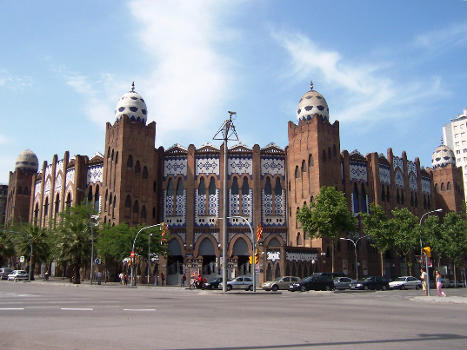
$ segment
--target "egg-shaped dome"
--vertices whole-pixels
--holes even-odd
[[[432,158],[432,167],[435,168],[440,167],[444,167],[449,164],[455,164],[455,156],[453,152],[448,146],[444,145],[441,145],[437,147],[433,153]]]
[[[115,114],[116,120],[120,120],[121,117],[125,115],[132,120],[140,121],[146,125],[147,117],[147,108],[144,100],[134,89],[134,84],[133,82],[131,90],[120,98],[118,102],[115,110]]]
[[[297,118],[300,120],[305,120],[310,119],[316,114],[328,120],[329,120],[329,109],[326,101],[322,95],[318,92],[313,89],[313,83],[311,82],[310,86],[310,90],[303,95],[299,102],[297,112]]]
[[[37,172],[38,168],[38,159],[35,153],[28,149],[18,155],[15,165],[15,169],[30,170],[36,172]]]

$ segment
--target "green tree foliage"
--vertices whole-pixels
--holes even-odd
[[[444,216],[443,222],[441,226],[441,235],[444,242],[444,248],[445,256],[452,260],[455,266],[462,266],[465,260],[466,246],[467,246],[466,237],[466,222],[465,217],[454,212],[451,212]]]
[[[364,233],[369,236],[370,240],[369,241],[370,245],[377,249],[380,253],[381,271],[381,275],[384,275],[384,253],[392,248],[394,244],[391,221],[387,217],[381,206],[376,206],[372,203],[370,207],[370,213],[361,213],[363,228]]]
[[[86,263],[90,257],[91,245],[91,215],[95,214],[94,210],[92,206],[84,205],[67,208],[67,210],[61,213],[52,238],[54,243],[53,254],[56,260],[63,263],[70,263],[72,266],[72,281],[75,285],[80,283],[80,271],[81,265]]]
[[[419,223],[419,219],[406,208],[401,208],[392,210],[393,217],[390,221],[391,229],[393,233],[394,247],[398,254],[404,257],[406,263],[406,267],[409,267],[410,271],[409,273],[412,274],[411,267],[412,266],[410,257],[413,255],[413,251],[419,244],[420,230]]]
[[[421,232],[422,242],[423,246],[430,246],[432,253],[432,257],[438,261],[438,266],[441,259],[446,256],[446,243],[443,238],[442,233],[442,223],[437,215],[428,215],[424,220],[421,227]],[[421,254],[420,250],[417,254]],[[416,248],[419,250],[419,247]]]
[[[342,232],[352,232],[356,231],[357,227],[356,219],[351,214],[347,206],[347,202],[343,193],[330,186],[322,186],[319,194],[309,206],[305,205],[297,212],[297,218],[306,233],[312,238],[327,238],[331,240],[332,244],[331,254],[332,266],[332,270],[334,273],[334,246],[336,241],[342,234]]]
[[[14,256],[15,254],[14,244],[9,233],[2,229],[1,231],[0,229],[0,262],[1,266],[5,266],[9,265],[8,263],[8,259]]]
[[[14,245],[16,254],[25,256],[30,265],[31,271],[31,279],[34,279],[34,272],[36,263],[40,263],[47,262],[50,257],[50,239],[48,231],[35,225],[27,223],[23,223],[8,228],[7,230]],[[31,255],[31,244],[32,246],[32,258]]]

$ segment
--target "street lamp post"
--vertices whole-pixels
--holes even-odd
[[[94,234],[93,230],[94,222],[93,224],[92,220],[97,220],[99,217],[99,215],[91,215],[90,218],[89,222],[90,222],[91,242],[91,250],[90,269],[90,283],[92,286],[93,276],[93,269],[94,251]]]
[[[441,212],[444,210],[440,208],[435,210],[424,213],[420,219],[419,227],[420,233],[420,241],[421,257],[423,257],[423,252],[422,233],[422,229],[421,227],[424,217],[430,214],[437,212]],[[427,280],[427,296],[430,296],[430,282],[428,266],[428,257],[425,253],[425,265]]]
[[[150,238],[152,237],[152,233],[151,232],[148,236],[148,255],[147,266],[147,283],[149,287],[150,279],[150,261],[151,263],[150,256]]]
[[[138,236],[140,232],[144,230],[162,225],[162,223],[144,227],[139,230],[136,235],[133,242],[132,248],[132,252],[134,252],[135,243]],[[135,258],[134,256],[130,259],[132,259],[131,270],[131,274],[130,279],[131,277],[131,284],[129,285],[133,286],[135,285],[134,280],[134,270]]]
[[[365,236],[359,237],[359,238],[355,240],[348,238],[340,238],[340,240],[346,240],[352,242],[354,246],[355,258],[355,266],[356,280],[360,279],[359,278],[358,273],[358,262],[357,249],[357,245],[360,240],[368,236],[366,234]]]

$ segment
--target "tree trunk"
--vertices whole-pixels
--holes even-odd
[[[457,287],[457,282],[456,269],[456,265],[453,261],[454,278],[454,286]]]
[[[32,254],[30,263],[31,275],[31,280],[32,280],[36,279],[34,278],[35,266],[36,261],[35,260],[35,256],[36,255]]]
[[[384,253],[381,249],[380,253],[381,265],[381,275],[383,278],[384,274]]]
[[[335,271],[334,253],[334,239],[332,239],[331,242],[331,272],[334,273]]]
[[[81,258],[79,255],[75,257],[75,260],[73,264],[73,274],[72,278],[73,284],[80,284],[80,266]]]

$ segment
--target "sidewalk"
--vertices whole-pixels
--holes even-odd
[[[74,284],[70,282],[68,278],[51,278],[48,280],[38,279],[30,282],[30,283],[42,285],[56,285],[76,287],[99,287],[99,288],[103,287],[124,288],[135,288],[130,286],[130,284],[126,285],[127,286],[123,285],[119,282],[102,282],[100,286],[97,281],[98,280],[93,280],[92,286],[89,280],[82,280],[80,284]],[[155,286],[152,284],[145,284],[137,283],[137,287],[151,288],[158,287],[162,287],[159,285]],[[181,287],[179,286],[164,286],[164,288],[169,287]]]
[[[410,300],[418,302],[432,303],[443,304],[467,304],[467,297],[465,296],[449,296],[445,297],[431,296],[418,296],[410,298]]]

